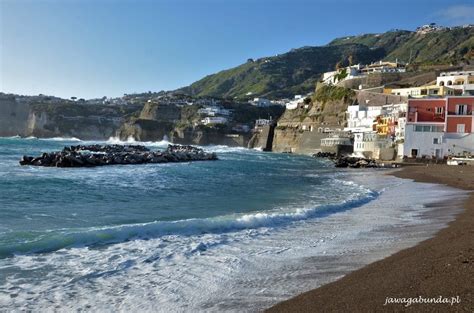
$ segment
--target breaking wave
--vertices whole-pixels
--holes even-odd
[[[377,198],[379,193],[368,189],[362,195],[354,196],[339,204],[328,204],[305,209],[297,209],[293,211],[276,211],[259,212],[251,214],[235,214],[209,218],[201,218],[172,221],[158,221],[147,223],[80,229],[57,230],[44,233],[36,240],[10,246],[4,246],[0,248],[0,258],[8,257],[17,254],[50,252],[65,248],[86,246],[93,247],[139,239],[145,240],[168,235],[180,235],[189,236],[210,233],[226,233],[248,229],[271,228],[283,227],[295,222],[313,218],[321,218],[331,214],[348,210],[363,205]]]

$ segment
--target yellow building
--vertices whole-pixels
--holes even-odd
[[[455,89],[446,86],[431,85],[425,86],[406,88],[384,88],[384,94],[390,94],[415,98],[421,98],[430,96],[433,97],[437,96],[439,97],[450,96],[455,95]]]
[[[377,118],[374,124],[374,129],[379,136],[386,136],[391,133],[392,119],[389,117],[381,117],[381,116]]]

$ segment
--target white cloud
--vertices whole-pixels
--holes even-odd
[[[438,15],[443,19],[450,23],[459,25],[460,24],[470,23],[474,23],[474,6],[466,5],[453,5],[455,6],[450,6],[440,11]]]

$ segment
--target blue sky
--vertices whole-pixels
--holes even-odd
[[[403,0],[399,1],[332,0],[169,0],[0,0],[0,91],[31,95],[40,93],[70,98],[74,96],[87,98],[107,96],[120,96],[126,93],[175,89],[189,84],[209,74],[241,64],[249,58],[268,56],[306,45],[323,45],[336,37],[372,32],[383,32],[393,28],[414,30],[419,25],[434,22],[447,26],[474,23],[474,1]]]

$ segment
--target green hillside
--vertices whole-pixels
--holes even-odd
[[[402,61],[418,64],[446,64],[462,62],[467,62],[472,55],[472,51],[474,51],[474,27],[466,28],[458,27],[458,28],[442,30],[424,34],[406,31],[392,31],[381,34],[368,34],[335,39],[328,46],[336,46],[344,44],[361,44],[373,48],[384,49],[386,53],[385,60],[393,60],[398,59]]]
[[[315,82],[320,79],[321,73],[333,70],[337,64],[343,65],[374,62],[382,59],[387,60],[393,60],[398,59],[407,63],[411,58],[411,64],[434,64],[467,63],[472,57],[474,50],[474,28],[459,28],[434,32],[422,35],[415,32],[399,30],[391,31],[381,34],[368,34],[335,39],[326,46],[316,47],[303,47],[277,56],[248,61],[242,65],[207,76],[189,86],[177,91],[195,96],[246,99],[258,96],[272,98],[289,97],[295,94],[303,94],[313,90]]]

